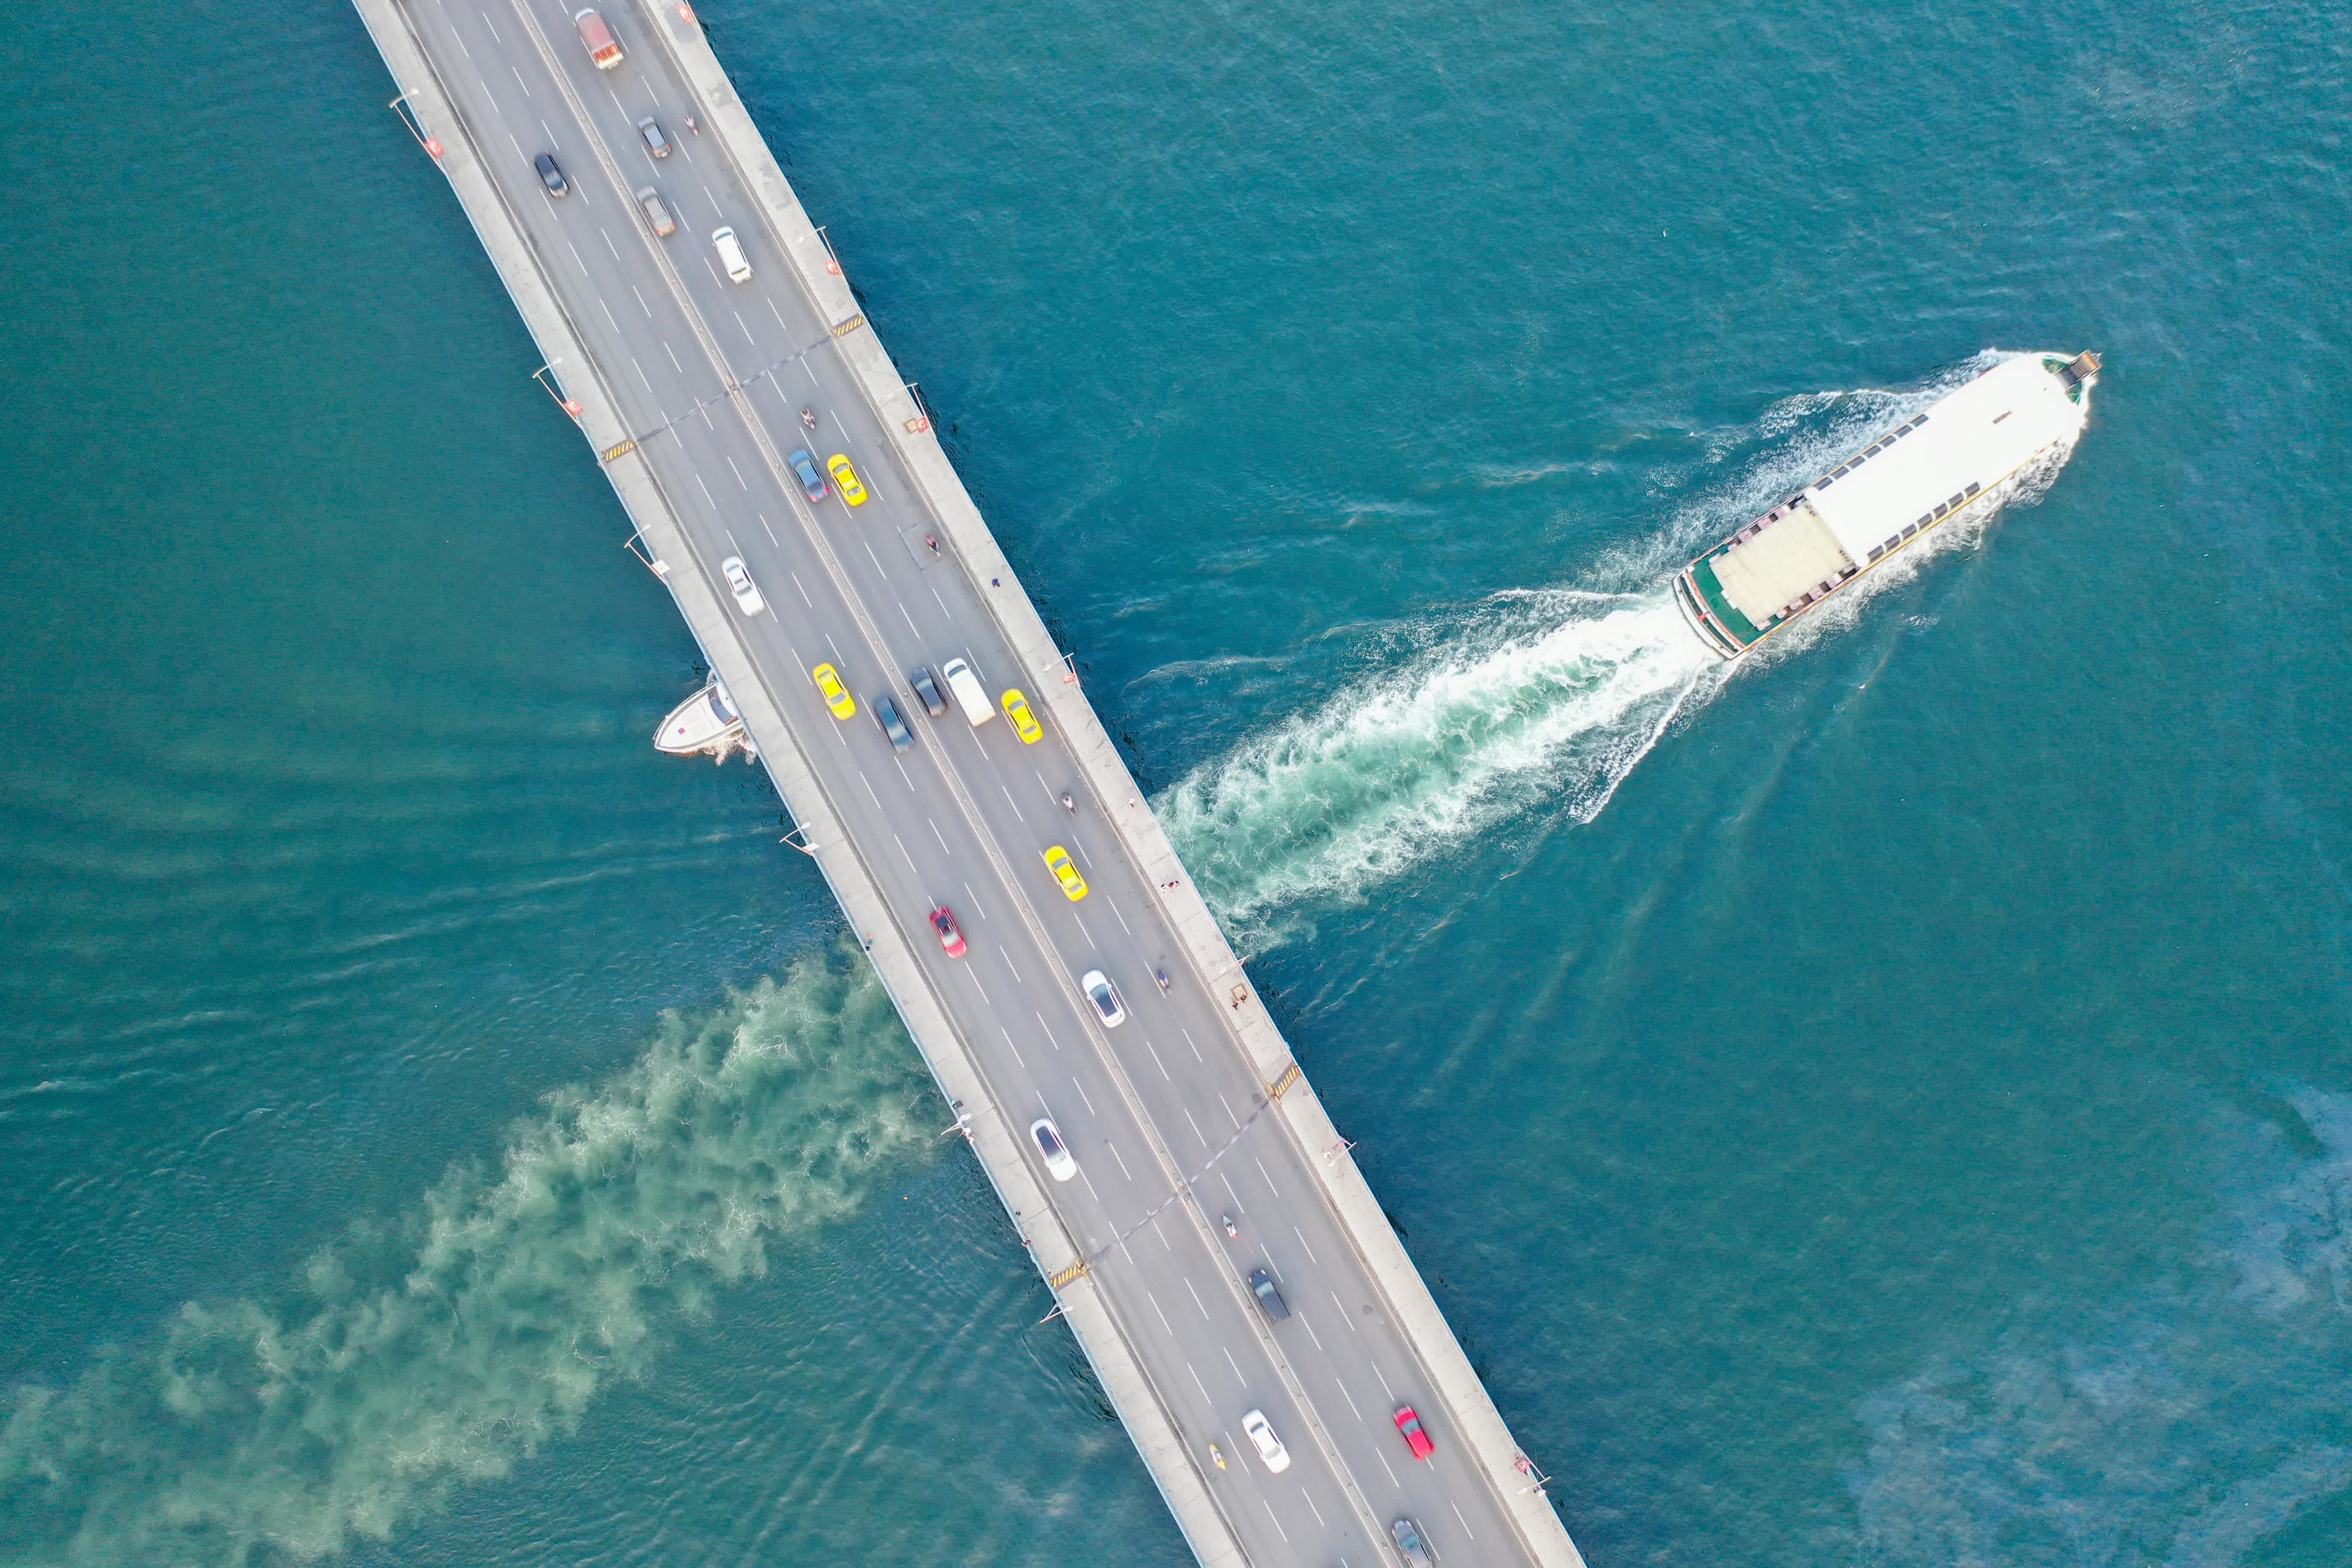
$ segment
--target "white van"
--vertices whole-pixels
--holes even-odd
[[[752,275],[752,269],[740,242],[732,226],[721,226],[712,232],[711,239],[722,266],[730,279],[738,283],[749,281]]]
[[[954,697],[971,725],[976,728],[995,717],[995,710],[978,678],[965,660],[958,658],[948,661],[942,668],[942,675]]]

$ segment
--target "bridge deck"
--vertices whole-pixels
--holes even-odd
[[[354,0],[404,96],[710,664],[726,679],[765,765],[853,924],[1195,1552],[1203,1563],[1392,1563],[1389,1522],[1410,1515],[1444,1563],[1582,1564],[1500,1418],[1096,716],[684,5],[617,0],[605,12],[626,57],[609,72],[593,67],[560,0]],[[1002,722],[928,721],[906,697],[905,672],[962,656],[990,685],[1026,689],[1047,731],[1027,747]],[[816,662],[835,664],[861,705],[894,692],[918,733],[899,754],[865,714],[836,723],[808,678]],[[786,459],[800,446],[852,458],[870,499],[807,502]],[[1131,1016],[1108,1033],[1087,1012],[1074,977],[1097,967],[1119,983]],[[1051,1114],[1078,1161],[1078,1180],[1049,1183],[1025,1130]],[[1239,1431],[1249,1409],[1263,1409],[1293,1457],[1286,1472],[1265,1471]],[[1255,1309],[1242,1275],[1271,1267],[1294,1312],[1277,1327]],[[1390,1419],[1410,1402],[1439,1446],[1433,1462],[1411,1461]],[[1063,899],[1040,857],[1065,845],[1092,884],[1083,902]],[[721,223],[743,238],[754,276],[730,282],[706,238]],[[971,947],[963,961],[944,955],[924,918],[940,901],[955,909]],[[718,572],[729,556],[745,563],[768,608],[743,616]],[[679,222],[667,240],[640,222],[630,193],[652,184]],[[561,160],[572,191],[551,200],[530,167],[541,151]],[[635,130],[651,114],[674,147],[656,161]],[[1229,1241],[1213,1216],[1239,1214],[1244,1239]]]

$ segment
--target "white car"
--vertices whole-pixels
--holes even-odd
[[[1122,1000],[1113,984],[1102,971],[1088,971],[1081,979],[1081,988],[1096,1010],[1099,1021],[1106,1029],[1115,1027],[1126,1021],[1127,1015]]]
[[[1031,1124],[1031,1132],[1040,1151],[1050,1175],[1058,1182],[1067,1182],[1076,1174],[1076,1163],[1051,1120],[1042,1117]]]
[[[762,613],[765,601],[753,583],[741,559],[730,556],[720,563],[721,573],[742,611],[747,616]]]
[[[1291,1461],[1286,1448],[1276,1435],[1261,1411],[1255,1409],[1245,1415],[1243,1420],[1244,1429],[1271,1472],[1280,1473],[1287,1469]]]

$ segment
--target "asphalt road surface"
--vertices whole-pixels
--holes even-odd
[[[737,629],[996,1093],[1027,1121],[1050,1116],[1076,1160],[1076,1179],[1045,1185],[1197,1459],[1214,1443],[1225,1458],[1206,1479],[1255,1564],[1395,1563],[1390,1521],[1408,1515],[1447,1565],[1528,1560],[1496,1498],[1474,1468],[1302,1156],[1276,1126],[1213,998],[1185,967],[1150,886],[1116,841],[1035,692],[1043,738],[1025,744],[1004,717],[975,728],[955,709],[933,720],[908,691],[908,672],[965,658],[994,699],[1017,679],[1015,662],[961,568],[923,543],[940,531],[731,163],[709,136],[688,132],[687,88],[633,6],[604,9],[626,58],[611,71],[593,67],[567,5],[549,0],[409,0],[415,30],[682,522],[695,557],[669,568],[706,574],[722,604],[735,603],[719,564],[739,556],[766,603]],[[852,462],[868,498],[852,508],[833,481],[812,501],[783,459],[805,447],[822,475],[835,453]],[[1129,1016],[1104,1029],[1076,984],[1098,968],[1118,986]],[[1248,1411],[1263,1410],[1291,1461],[1273,1472],[1242,1430]],[[810,676],[820,662],[836,667],[858,710],[845,721],[831,714]],[[1413,1460],[1392,1419],[1403,1405],[1416,1406],[1437,1447],[1431,1461]],[[722,224],[741,237],[754,276],[730,282],[709,237]],[[1083,900],[1066,899],[1042,858],[1051,846],[1066,847],[1089,886]],[[1256,1268],[1270,1268],[1292,1315],[1270,1323],[1244,1284]],[[949,957],[926,918],[940,904],[952,909],[969,953]],[[655,237],[631,193],[656,189],[678,229]],[[888,695],[916,736],[897,751],[872,713]],[[551,198],[532,168],[542,152],[557,158],[571,191]],[[638,127],[655,119],[673,149],[656,159]],[[744,385],[751,416],[725,393],[728,377]]]

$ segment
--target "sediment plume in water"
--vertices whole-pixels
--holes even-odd
[[[383,1540],[465,1486],[503,1477],[518,1460],[571,1431],[602,1387],[646,1373],[673,1329],[713,1310],[726,1284],[765,1273],[772,1256],[850,1215],[902,1163],[930,1145],[938,1110],[920,1066],[871,971],[845,952],[811,956],[699,1017],[667,1017],[645,1055],[598,1086],[562,1088],[508,1131],[494,1167],[453,1169],[409,1212],[324,1246],[278,1292],[188,1303],[143,1346],[106,1355],[68,1387],[17,1389],[0,1442],[0,1561],[20,1564],[235,1563],[319,1560],[361,1540]]]

